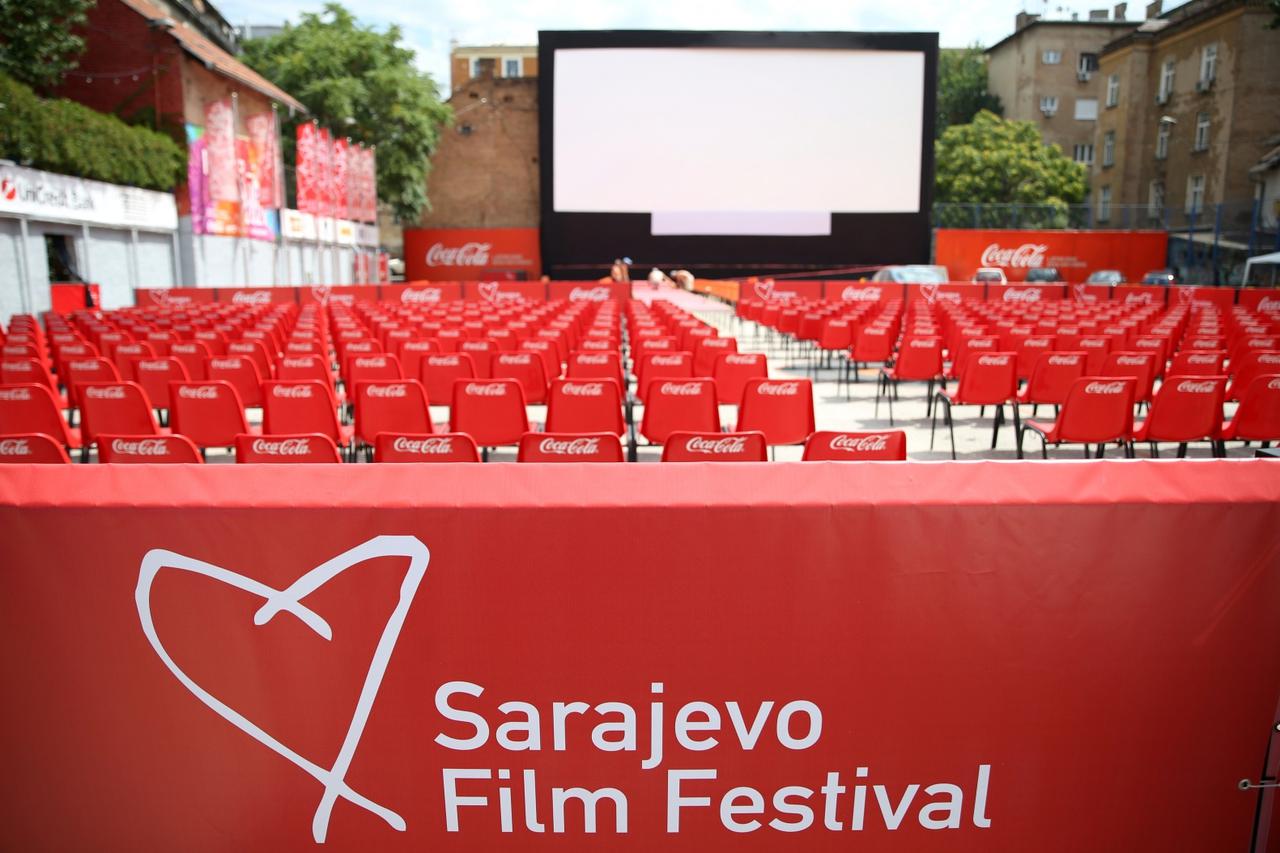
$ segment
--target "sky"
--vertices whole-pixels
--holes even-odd
[[[1066,0],[830,0],[542,0],[456,0],[450,3],[395,0],[348,0],[344,3],[362,22],[383,29],[391,23],[401,26],[404,44],[416,51],[418,66],[435,78],[442,92],[447,94],[450,44],[453,39],[462,45],[535,45],[539,29],[675,29],[893,31],[939,31],[942,46],[990,45],[1012,32],[1015,15],[1024,10],[1054,18],[1067,18],[1075,11],[1084,19],[1089,8],[1111,8],[1115,2],[1070,2]],[[296,20],[301,13],[322,10],[324,0],[214,0],[214,4],[233,25],[278,23]],[[1129,19],[1141,17],[1146,1],[1129,2]]]

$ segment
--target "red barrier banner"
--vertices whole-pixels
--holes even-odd
[[[1112,298],[1117,301],[1128,304],[1148,304],[1163,307],[1166,303],[1169,288],[1157,285],[1125,285],[1114,286],[1112,293]]]
[[[1224,310],[1229,310],[1235,303],[1237,289],[1229,287],[1202,286],[1192,285],[1179,285],[1170,288],[1168,301],[1170,306],[1182,305],[1193,306],[1212,306]]]
[[[154,306],[180,308],[195,304],[204,304],[211,303],[215,300],[216,290],[212,288],[176,288],[137,288],[134,293],[134,300],[136,305],[142,307]]]
[[[941,284],[909,284],[903,285],[908,302],[923,300],[931,304],[939,302],[959,302],[963,300],[980,300],[985,298],[986,286],[982,284],[958,283],[953,282]]]
[[[298,287],[298,299],[301,304],[318,303],[322,305],[333,304],[352,305],[356,300],[375,302],[380,299],[380,288],[376,285],[311,285]]]
[[[1239,290],[1238,303],[1253,310],[1275,313],[1280,313],[1280,289],[1274,288],[1243,288]]]
[[[830,280],[824,283],[824,295],[827,301],[842,302],[868,302],[881,303],[903,296],[904,290],[903,285],[895,283],[877,282]]]
[[[741,284],[740,299],[754,299],[764,301],[800,299],[821,300],[824,294],[824,282],[814,280],[780,280],[768,279],[754,280],[748,279]]]
[[[297,287],[261,287],[259,288],[214,288],[216,301],[221,302],[244,305],[262,305],[280,303],[298,303]]]
[[[1029,269],[1056,268],[1068,282],[1084,281],[1091,272],[1107,269],[1119,270],[1128,281],[1140,281],[1145,272],[1165,267],[1167,255],[1167,234],[1163,231],[1081,231],[936,229],[935,263],[946,267],[954,280],[968,280],[979,267],[1001,268],[1010,281],[1023,281]]]
[[[1113,287],[1105,284],[1096,284],[1078,283],[1069,285],[1068,296],[1072,300],[1080,302],[1100,302],[1109,301],[1113,295]]]
[[[380,287],[381,299],[385,301],[398,302],[407,305],[433,306],[440,303],[461,300],[463,296],[463,283],[443,281],[411,281],[403,284],[387,284]]]
[[[553,281],[548,284],[549,298],[553,300],[584,301],[599,301],[614,300],[625,301],[631,298],[632,284],[625,282],[563,281]]]
[[[405,277],[416,280],[536,280],[541,274],[539,228],[451,229],[421,229],[405,228],[404,234]]]
[[[1057,284],[1019,283],[1021,284],[987,284],[987,291],[986,298],[990,301],[997,301],[1009,303],[1019,302],[1026,303],[1063,299],[1067,294],[1067,285]]]
[[[539,281],[465,281],[463,285],[464,300],[497,303],[518,299],[541,301],[547,300],[547,283]]]
[[[0,849],[159,851],[430,850],[844,850],[978,853],[1248,850],[1257,810],[1271,814],[1270,793],[1238,787],[1280,764],[1272,736],[1280,693],[1280,478],[1272,461],[1114,461],[1087,463],[813,463],[648,465],[4,466],[0,470],[0,674],[6,689],[0,720],[7,779]]]

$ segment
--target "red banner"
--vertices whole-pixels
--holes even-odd
[[[1105,231],[987,230],[937,229],[934,262],[947,268],[952,279],[958,281],[969,280],[980,266],[1002,268],[1010,281],[1023,281],[1029,269],[1057,268],[1066,282],[1083,282],[1091,272],[1107,269],[1119,270],[1127,281],[1140,281],[1145,272],[1166,267],[1167,235],[1165,231]]]
[[[245,305],[262,305],[280,303],[294,303],[298,302],[297,288],[291,287],[227,288],[214,288],[217,302]]]
[[[903,285],[894,283],[882,282],[829,280],[824,283],[824,292],[827,300],[837,302],[867,302],[880,303],[903,297]]]
[[[349,142],[344,138],[333,139],[331,160],[332,202],[332,217],[340,219],[352,219],[350,208],[350,181],[352,176],[349,170]]]
[[[175,308],[181,308],[196,304],[204,304],[213,302],[216,295],[216,290],[212,288],[137,288],[134,293],[134,301],[136,305],[144,307],[157,306]]]
[[[1020,852],[1249,850],[1257,810],[1272,814],[1271,794],[1237,786],[1277,769],[1280,745],[1271,744],[1279,695],[1280,479],[1269,460],[1080,464],[867,465],[856,474],[845,464],[538,466],[134,466],[1,466],[0,517],[3,569],[0,734],[8,779],[0,848],[145,851],[440,850],[814,850]]]
[[[405,228],[404,234],[405,277],[414,280],[536,280],[541,275],[540,260],[539,230],[535,228],[459,229],[419,229]]]
[[[319,134],[317,126],[312,122],[305,122],[297,125],[295,154],[296,164],[296,194],[297,210],[319,216],[320,181]]]
[[[1169,288],[1156,285],[1118,285],[1112,289],[1112,299],[1128,304],[1138,303],[1162,306],[1166,304]]]
[[[1280,289],[1274,288],[1242,288],[1239,292],[1238,303],[1251,309],[1266,312],[1280,314]]]
[[[963,300],[980,300],[985,298],[986,288],[981,284],[952,283],[942,284],[908,284],[904,286],[908,301],[912,302],[922,300],[929,303],[944,302],[959,302]]]
[[[334,181],[333,142],[328,128],[321,127],[318,131],[315,147],[317,172],[317,216],[331,218],[335,217],[335,203],[336,189]]]
[[[383,301],[398,302],[407,305],[431,306],[443,302],[461,300],[463,296],[463,283],[455,281],[409,281],[404,284],[394,285],[383,285],[380,290]]]
[[[280,208],[285,206],[283,196],[279,170],[280,152],[276,113],[273,111],[250,116],[244,120],[249,134],[250,149],[253,153],[258,190],[259,203],[262,208]]]
[[[361,284],[359,285],[310,285],[297,288],[299,302],[304,305],[315,302],[323,305],[332,304],[351,305],[357,300],[375,302],[381,298],[377,284]]]
[[[468,301],[480,301],[495,303],[516,299],[543,301],[547,300],[547,284],[540,281],[466,281],[464,285],[464,298]]]
[[[549,298],[553,300],[564,299],[570,301],[603,301],[611,299],[625,301],[631,297],[632,287],[630,283],[622,282],[574,281],[551,281],[548,286]]]
[[[990,301],[999,301],[1008,303],[1017,302],[1038,302],[1048,300],[1058,300],[1064,298],[1067,293],[1067,286],[1058,284],[1024,284],[987,284],[986,298]]]
[[[776,280],[769,278],[755,280],[749,279],[741,283],[740,292],[740,299],[751,299],[765,301],[798,299],[798,298],[818,300],[823,298],[824,288],[822,281],[806,280]]]

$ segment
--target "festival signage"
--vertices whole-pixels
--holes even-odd
[[[279,203],[279,158],[274,114],[256,115],[246,119],[249,136],[236,135],[236,111],[231,101],[214,101],[205,106],[205,126],[186,125],[189,151],[188,187],[193,233],[274,241],[279,229],[277,207]]]
[[[980,267],[1001,268],[1010,282],[1024,281],[1030,269],[1056,268],[1066,282],[1083,282],[1091,272],[1107,269],[1119,270],[1127,281],[1139,281],[1146,272],[1166,266],[1167,250],[1167,233],[1163,231],[1092,231],[936,229],[935,263],[946,267],[953,281],[969,280]]]
[[[3,568],[0,734],[8,777],[0,849],[157,851],[844,850],[978,853],[1249,850],[1258,811],[1270,818],[1272,790],[1251,788],[1280,764],[1273,731],[1280,684],[1280,646],[1274,642],[1280,587],[1280,543],[1280,484],[1269,461],[1119,461],[1084,464],[878,464],[852,469],[845,463],[654,466],[362,466],[0,466],[0,528]]]
[[[497,280],[536,279],[540,274],[539,230],[535,228],[457,229],[406,229],[404,231],[405,275],[411,279],[467,280]]]
[[[176,230],[178,223],[177,209],[172,194],[61,175],[13,165],[0,164],[0,214],[29,217],[38,219],[166,231]]]

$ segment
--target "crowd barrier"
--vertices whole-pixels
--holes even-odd
[[[157,851],[422,850],[673,850],[1204,851],[1266,849],[1273,790],[1250,787],[1276,774],[1280,675],[1280,479],[1272,461],[919,465],[451,466],[112,466],[0,469],[0,634],[6,699],[0,710],[6,777],[0,849]]]

